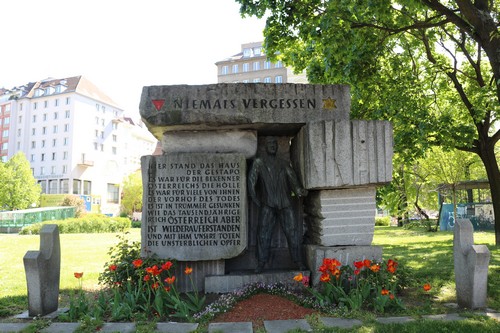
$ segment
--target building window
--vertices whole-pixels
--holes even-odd
[[[36,121],[36,117],[37,119],[36,115],[33,115],[32,118],[32,122],[35,123]]]
[[[246,79],[241,82],[245,83],[249,83],[249,81],[250,80]]]
[[[69,105],[70,103],[70,97],[66,97],[66,105]]]
[[[116,147],[112,147],[112,154],[115,155],[117,154],[117,148]]]
[[[260,70],[260,62],[253,62],[253,70],[255,71]]]
[[[66,110],[65,113],[65,118],[70,118],[70,110]]]
[[[61,179],[60,182],[60,190],[62,194],[67,194],[69,191],[69,180],[67,179]],[[64,167],[63,165],[63,169],[64,170]],[[63,171],[63,173],[65,172]]]
[[[46,181],[44,180],[40,180],[42,181],[38,181],[38,185],[39,183],[41,187],[41,192],[45,194],[46,192],[47,194],[47,190]]]
[[[264,79],[264,83],[271,83],[271,77],[265,77]]]
[[[99,123],[99,117],[95,117],[95,121],[98,126]]]
[[[113,134],[112,137],[113,142],[117,142],[117,135]]]
[[[73,182],[73,194],[80,194],[81,190],[80,188],[81,186],[81,181],[77,179],[74,179]]]
[[[4,150],[7,150],[8,146],[8,144],[9,143],[5,142],[3,143],[2,144],[2,148],[0,149]]]
[[[31,154],[30,161],[33,162],[35,161],[35,155],[33,154]]]
[[[100,136],[103,140],[104,138],[104,133],[102,130],[100,133]]]
[[[100,151],[103,152],[104,150],[104,145],[102,144],[100,144]]]
[[[265,61],[264,64],[264,69],[271,69],[271,62],[269,61]]]
[[[114,122],[112,124],[112,128],[113,130],[117,130],[118,126],[118,124]]]
[[[48,106],[48,101],[44,101],[44,108],[47,108]]]
[[[17,150],[20,150],[21,148],[21,143],[19,142],[17,142]]]
[[[42,165],[42,167],[40,167],[40,175],[44,175],[45,173],[45,169]]]
[[[47,121],[47,115],[45,112],[43,115],[43,121]]]
[[[64,146],[68,145],[68,139],[66,136],[63,141],[63,145],[66,145]]]
[[[59,100],[57,98],[54,102],[54,106],[56,106],[56,108],[59,104]]]
[[[22,123],[22,116],[19,116],[18,118],[18,122],[21,123]]]
[[[41,161],[44,161],[45,159],[45,153],[42,153],[41,156]]]
[[[68,132],[69,130],[69,124],[65,124],[64,127],[64,132]]]
[[[48,181],[49,185],[48,193],[51,194],[56,194],[57,192],[57,180],[50,180]]]
[[[283,67],[282,61],[277,61],[275,64],[275,68],[279,68]]]
[[[83,194],[86,195],[91,195],[91,181],[85,180],[83,184]]]
[[[10,124],[10,117],[8,117],[4,118],[4,122],[3,120],[4,125],[6,125]]]
[[[94,150],[96,150],[97,152],[98,148],[98,143],[96,142],[94,142]]]
[[[248,72],[249,70],[249,63],[244,63],[243,66],[243,72]]]
[[[232,69],[232,73],[238,73],[239,68],[238,64],[233,64]]]
[[[53,127],[53,133],[57,133],[58,131],[58,127],[59,126],[55,125]]]
[[[23,109],[23,103],[20,103],[19,106],[19,110],[22,111]]]
[[[65,174],[67,173],[67,165],[63,165],[62,168],[62,173]]]
[[[36,142],[34,141],[31,142],[31,147],[32,149],[36,148]]]
[[[53,142],[52,146],[55,147],[57,143],[57,141],[55,138],[52,140]]]
[[[58,114],[56,111],[54,114],[54,120],[58,119]]]
[[[99,135],[99,131],[97,130],[95,130],[95,137],[98,137]]]
[[[41,145],[43,149],[45,146],[45,140],[40,141],[42,142]]]
[[[246,57],[250,57],[251,55],[251,49],[249,48],[244,48],[243,51],[243,56]]]
[[[51,166],[51,175],[54,175],[56,172],[56,166]],[[55,191],[54,193],[56,193]]]
[[[68,158],[68,153],[69,152],[65,151],[63,153],[63,160],[67,160]]]
[[[34,110],[38,109],[37,108],[37,102],[34,102],[33,107]]]
[[[3,130],[2,135],[3,138],[8,138],[9,134],[9,130]]]
[[[223,65],[225,66],[222,66],[221,71],[221,75],[227,75],[229,72],[229,67],[227,65]]]
[[[119,185],[117,184],[107,184],[107,202],[110,203],[118,203],[119,201]]]
[[[261,54],[261,47],[257,47],[253,49],[253,52],[254,56],[260,56]]]
[[[54,151],[52,154],[52,159],[53,161],[56,160],[56,154]]]
[[[20,137],[21,135],[21,129],[18,129],[17,132],[17,136]]]
[[[282,76],[276,76],[275,79],[275,83],[282,83],[283,81],[283,80]]]
[[[42,133],[43,135],[47,134],[47,129],[44,125],[44,127],[42,127]]]
[[[254,83],[259,83],[260,82],[260,78],[256,78],[254,79],[253,80]]]

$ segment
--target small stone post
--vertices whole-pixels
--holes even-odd
[[[488,248],[484,245],[474,245],[473,236],[473,227],[469,219],[460,219],[455,223],[454,232],[454,266],[457,298],[458,306],[473,309],[486,307],[487,287],[487,278],[490,255]]]
[[[40,232],[40,251],[28,251],[23,258],[25,269],[27,283],[28,297],[28,311],[30,318],[39,315],[43,316],[52,313],[58,309],[58,303],[60,279],[60,244],[58,226],[54,224],[48,224],[43,226]]]

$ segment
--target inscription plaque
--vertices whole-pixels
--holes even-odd
[[[141,160],[143,184],[143,205],[141,255],[146,256],[155,255],[161,258],[189,261],[226,259],[238,256],[247,246],[247,229],[246,216],[247,212],[246,187],[246,160],[242,154],[231,154],[179,153],[156,156],[143,156]]]

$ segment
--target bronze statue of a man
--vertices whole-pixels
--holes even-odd
[[[248,184],[249,194],[251,198],[260,208],[257,232],[257,253],[258,265],[255,271],[257,273],[261,272],[265,264],[269,259],[272,234],[276,222],[279,222],[286,236],[291,257],[301,271],[305,269],[301,257],[301,236],[298,231],[299,229],[294,214],[292,206],[292,192],[299,196],[307,195],[307,191],[301,186],[294,171],[289,163],[277,157],[278,146],[277,137],[266,137],[266,149],[267,155],[255,159],[250,170],[248,177]],[[258,183],[262,194],[258,197],[256,190]]]

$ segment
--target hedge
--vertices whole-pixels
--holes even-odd
[[[131,222],[129,218],[119,217],[110,217],[100,214],[87,214],[79,218],[70,218],[63,220],[59,220],[45,221],[40,223],[36,223],[23,228],[19,233],[23,235],[32,234],[39,234],[40,230],[44,224],[57,224],[59,228],[59,233],[103,233],[122,232],[131,227]]]

